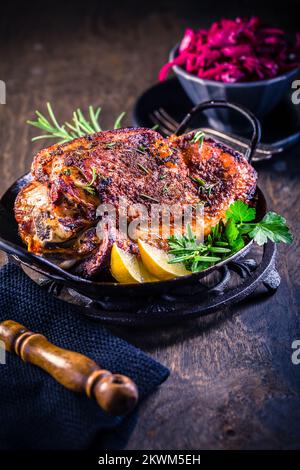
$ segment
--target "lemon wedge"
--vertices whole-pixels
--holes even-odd
[[[148,271],[144,265],[141,260],[138,260],[140,270],[143,280],[142,282],[154,282],[159,281],[159,279],[153,275]]]
[[[119,248],[115,242],[112,248],[110,269],[113,276],[118,282],[123,283],[132,283],[153,282],[158,280],[152,275],[147,270],[137,256],[126,252]]]
[[[177,277],[187,275],[192,273],[185,268],[185,267],[182,263],[170,264],[169,262],[171,258],[166,252],[155,247],[139,239],[138,242],[139,250],[141,255],[142,261],[147,270],[154,276],[160,280],[165,280]]]

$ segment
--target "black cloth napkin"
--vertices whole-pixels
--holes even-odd
[[[123,448],[134,426],[138,414],[138,410],[126,417],[111,417],[104,413],[95,402],[83,395],[76,394],[66,389],[39,368],[27,363],[12,353],[6,353],[6,364],[0,364],[0,449],[91,449],[98,450]],[[137,385],[141,399],[145,397],[167,378],[169,371],[144,353],[111,333],[97,322],[89,320],[78,312],[75,307],[57,299],[44,291],[25,275],[21,269],[13,264],[8,264],[0,270],[0,321],[10,319],[19,322],[31,330],[43,334],[52,342],[61,347],[80,352],[90,357],[106,369],[127,375],[133,379]]]

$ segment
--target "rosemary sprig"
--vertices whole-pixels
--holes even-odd
[[[125,112],[122,112],[117,118],[114,123],[114,129],[118,129],[121,128],[121,122],[125,115]]]
[[[93,186],[94,182],[96,181],[97,175],[97,171],[96,167],[92,167],[92,177],[91,181],[86,184],[80,182],[76,182],[74,183],[76,187],[78,187],[86,191],[90,194],[94,195],[95,193],[95,189]]]
[[[137,146],[139,147],[129,147],[127,150],[131,152],[137,152],[143,155],[147,155],[147,150],[145,146],[141,145]]]
[[[144,145],[139,145],[136,150],[138,152],[144,155],[148,152],[146,152],[146,147],[142,146]]]
[[[104,146],[108,149],[112,149],[117,143],[118,142],[110,142],[108,143]]]
[[[187,227],[187,234],[182,236],[172,235],[168,241],[170,250],[169,251],[173,256],[169,263],[173,264],[178,263],[183,263],[188,270],[195,272],[204,269],[221,260],[223,256],[231,252],[230,248],[215,246],[212,238],[211,238],[203,243],[199,243],[192,231],[189,224]],[[214,253],[218,254],[219,256],[214,255]]]
[[[101,131],[101,127],[99,123],[99,116],[101,112],[101,107],[94,109],[91,104],[88,109],[88,119],[83,115],[82,111],[78,108],[73,113],[71,122],[65,122],[61,125],[58,123],[50,103],[48,101],[47,107],[49,118],[46,118],[42,113],[37,110],[36,113],[37,118],[35,121],[27,120],[28,124],[43,131],[43,134],[33,137],[31,141],[50,138],[57,139],[58,143],[64,143],[79,137]],[[117,118],[114,124],[114,129],[121,128],[121,122],[125,114],[123,111]]]
[[[201,150],[204,140],[205,134],[201,131],[197,131],[193,137],[192,142],[193,143],[199,143],[199,151]]]
[[[193,137],[192,142],[195,143],[199,142],[199,141],[203,140],[204,136],[204,132],[202,131],[197,131]]]
[[[198,190],[200,194],[207,194],[210,198],[213,189],[216,185],[218,183],[212,183],[210,184],[203,180],[203,179],[196,177],[190,177],[190,179],[199,185],[199,189]]]
[[[196,177],[190,177],[190,179],[198,184],[199,186],[203,187],[207,184],[206,183],[203,179]]]
[[[148,169],[140,163],[138,161],[137,165],[147,174],[149,174],[150,173]]]
[[[213,190],[217,183],[211,183],[213,184],[208,184],[203,188],[206,194],[210,197]]]
[[[144,198],[154,202],[159,203],[159,202],[160,201],[155,198],[146,194],[140,193],[140,196]]]

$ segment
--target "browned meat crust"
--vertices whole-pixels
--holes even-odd
[[[143,203],[150,211],[150,206],[157,203],[164,204],[196,205],[200,202],[205,204],[205,233],[222,218],[231,202],[237,199],[250,200],[256,188],[256,172],[242,156],[209,139],[205,140],[201,148],[198,143],[193,143],[193,133],[180,137],[172,136],[167,140],[153,130],[141,128],[128,128],[98,133],[77,139],[62,145],[54,145],[40,151],[34,158],[32,165],[33,181],[20,191],[15,203],[15,214],[19,227],[20,236],[30,251],[40,254],[58,254],[82,260],[76,270],[86,277],[95,277],[108,266],[111,247],[114,238],[99,240],[94,229],[98,219],[95,211],[100,203],[113,204],[117,209],[119,205],[119,197],[126,197],[128,204]],[[129,239],[119,243],[122,247],[133,252],[137,250],[135,243]],[[199,179],[206,184],[199,185]],[[134,218],[136,214],[131,214],[129,218]]]

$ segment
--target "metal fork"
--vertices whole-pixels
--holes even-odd
[[[269,160],[273,155],[281,153],[293,145],[300,140],[300,130],[290,136],[270,144],[259,144],[253,157],[253,161],[260,161]],[[209,137],[216,138],[225,144],[229,144],[233,146],[235,150],[243,152],[248,148],[249,144],[248,139],[231,134],[209,128],[203,127],[199,128]],[[163,108],[156,109],[150,114],[150,118],[155,126],[159,126],[159,131],[166,136],[168,136],[174,133],[178,127],[180,123],[170,116]],[[191,128],[186,131],[192,130]]]

